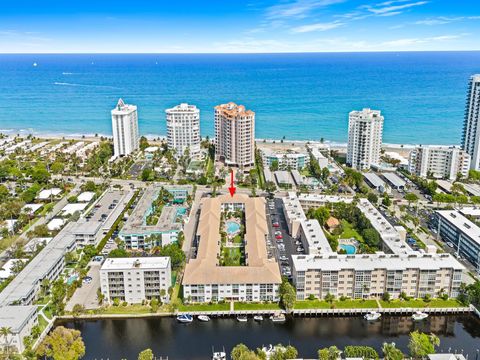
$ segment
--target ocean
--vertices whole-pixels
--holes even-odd
[[[110,111],[121,96],[125,102],[138,105],[140,133],[144,135],[165,135],[165,109],[181,102],[194,103],[201,111],[201,136],[213,135],[213,107],[218,104],[231,101],[243,104],[256,112],[256,137],[269,139],[314,140],[322,139],[340,143],[347,142],[348,111],[365,107],[381,110],[385,117],[384,142],[399,144],[456,144],[460,143],[469,75],[480,72],[480,52],[402,52],[398,53],[318,53],[286,54],[144,54],[20,55],[0,55],[0,132],[69,135],[111,134]]]

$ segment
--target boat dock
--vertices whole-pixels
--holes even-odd
[[[381,313],[387,315],[402,315],[409,316],[419,311],[433,315],[466,314],[474,312],[474,308],[471,306],[469,307],[433,308],[380,308],[334,309],[294,309],[289,314],[295,317],[339,316],[362,316],[372,311]],[[211,317],[233,317],[241,315],[255,316],[256,315],[269,316],[281,313],[286,314],[288,313],[284,310],[280,310],[237,310],[231,311],[227,310],[223,311],[178,311],[177,315],[185,314],[189,314],[193,316],[204,315]]]

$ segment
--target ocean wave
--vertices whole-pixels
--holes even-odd
[[[83,84],[64,82],[54,82],[54,85],[61,86],[81,87],[97,88],[114,89],[118,89],[120,88],[112,86],[104,85],[97,85]]]
[[[62,75],[73,75],[76,73],[70,72],[62,72]]]

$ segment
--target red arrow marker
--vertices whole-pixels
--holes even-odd
[[[229,190],[231,197],[233,197],[236,191],[236,187],[234,185],[234,176],[233,169],[230,170],[231,180]]]

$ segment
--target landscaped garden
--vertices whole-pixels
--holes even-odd
[[[354,252],[367,253],[373,253],[379,250],[381,239],[379,234],[373,227],[370,222],[362,212],[358,209],[354,203],[348,204],[341,202],[330,204],[331,208],[325,206],[314,209],[312,208],[307,211],[308,218],[318,220],[322,227],[332,249],[336,250],[340,253],[346,253],[345,248],[339,246],[339,239],[351,239],[359,243]]]
[[[152,226],[157,224],[161,215],[162,211],[164,205],[171,201],[172,196],[170,192],[162,188],[159,193],[156,199],[152,203],[150,211],[147,216],[145,221],[147,226]]]
[[[245,228],[244,212],[241,210],[237,210],[232,212],[222,212],[220,227],[221,242],[220,261],[220,266],[245,266],[245,246],[244,242]]]

